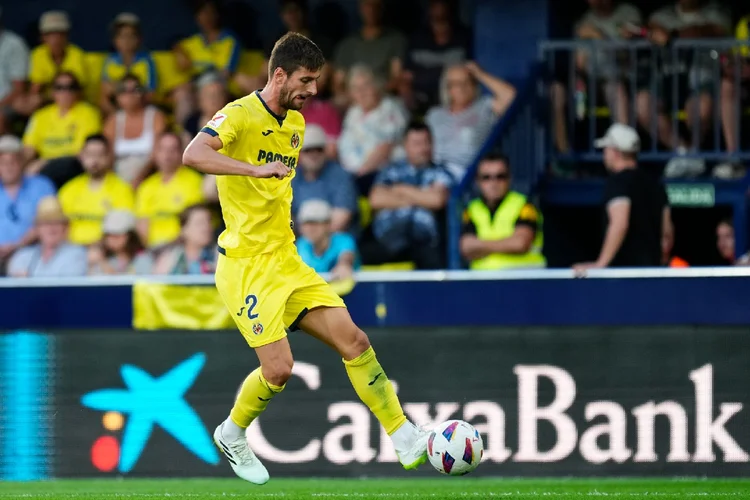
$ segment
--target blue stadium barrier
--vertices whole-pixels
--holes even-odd
[[[506,112],[496,123],[474,159],[469,166],[460,182],[453,188],[448,203],[447,217],[448,233],[448,268],[453,269],[461,269],[462,263],[459,247],[461,224],[461,213],[474,185],[474,180],[479,161],[484,155],[496,148],[500,149],[509,159],[512,171],[513,189],[530,195],[536,186],[543,171],[544,159],[544,128],[540,118],[540,112],[536,96],[541,74],[541,66],[533,65],[528,78],[519,88],[515,99]]]

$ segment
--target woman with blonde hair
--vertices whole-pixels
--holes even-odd
[[[467,62],[452,65],[445,68],[440,83],[440,95],[441,105],[431,108],[424,119],[431,130],[435,147],[434,158],[435,162],[445,165],[457,179],[461,179],[491,130],[497,118],[503,115],[515,98],[516,94],[515,88],[503,80],[488,73],[473,62]],[[490,91],[491,95],[482,97],[480,83]]]

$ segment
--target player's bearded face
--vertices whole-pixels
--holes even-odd
[[[320,71],[311,71],[304,69],[298,69],[286,77],[280,89],[280,103],[283,108],[294,110],[300,110],[308,99],[317,93],[317,79],[320,75]]]

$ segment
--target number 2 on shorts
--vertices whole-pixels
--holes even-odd
[[[257,304],[258,300],[256,295],[250,294],[245,297],[245,303],[247,306],[247,316],[251,321],[260,315],[253,313],[254,309]]]

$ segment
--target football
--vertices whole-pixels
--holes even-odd
[[[483,441],[478,431],[467,422],[459,420],[449,420],[438,425],[431,433],[428,439],[428,457],[430,462],[435,469],[444,474],[458,476],[468,474],[477,468],[483,455]]]

